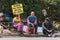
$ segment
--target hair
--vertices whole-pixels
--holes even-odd
[[[49,21],[49,19],[45,19],[48,21]]]
[[[15,15],[15,17],[21,16],[19,15]]]
[[[44,20],[50,21],[49,17],[48,17]]]
[[[18,17],[18,15],[15,16]]]
[[[33,10],[31,10],[30,13],[35,11]]]
[[[31,13],[33,12],[35,11],[31,11]],[[35,14],[35,13],[34,12],[34,14]]]

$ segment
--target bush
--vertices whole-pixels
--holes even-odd
[[[39,18],[37,19],[42,21],[43,20],[42,16],[42,12],[41,12],[44,7],[47,11],[48,12],[48,16],[52,18],[52,20],[59,21],[60,21],[60,1],[53,0],[51,1],[47,0],[47,1],[42,0],[44,1],[40,0],[1,0],[0,3],[0,9],[4,11],[2,12],[12,12],[11,5],[15,3],[16,1],[23,4],[24,12],[25,13],[21,14],[22,19],[23,18],[27,18],[27,17],[30,13],[33,9],[34,10],[36,15],[36,16]],[[49,6],[49,10],[48,8]],[[56,3],[57,3],[57,4],[56,5]]]

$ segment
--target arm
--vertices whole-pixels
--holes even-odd
[[[42,25],[43,29],[48,30],[44,25],[44,23],[42,23]]]
[[[54,27],[52,23],[50,24],[51,26],[51,30],[54,30]]]
[[[29,15],[27,19],[27,24],[30,24],[29,17],[30,19]]]
[[[35,20],[34,24],[37,24],[37,20]]]
[[[13,22],[14,24],[14,20],[13,18]]]
[[[15,23],[15,18],[13,18],[13,23]]]
[[[51,27],[49,31],[50,32],[52,32],[54,29],[53,23],[52,25],[51,23]]]
[[[29,20],[27,20],[27,24],[30,24]]]
[[[35,20],[34,24],[37,24],[37,17],[35,15]]]

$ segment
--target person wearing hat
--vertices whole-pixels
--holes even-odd
[[[54,27],[49,18],[46,18],[44,22],[42,24],[43,30],[43,34],[50,37],[51,36],[53,36],[54,32]]]

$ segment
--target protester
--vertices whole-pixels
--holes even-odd
[[[20,32],[21,32],[22,35],[23,29],[23,24],[21,20],[20,15],[17,15],[17,16],[13,18],[14,28],[18,30]]]
[[[31,28],[31,26],[34,26],[35,30],[35,35],[37,32],[37,17],[35,15],[34,11],[32,11],[30,16],[28,16],[27,21],[29,31]]]
[[[51,23],[49,18],[46,18],[42,25],[43,29],[43,34],[50,37],[51,36],[53,36],[54,32],[54,27],[52,23]]]

